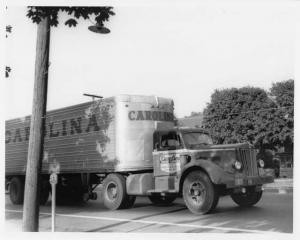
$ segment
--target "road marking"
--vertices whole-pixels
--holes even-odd
[[[281,232],[272,231],[268,231],[254,230],[248,229],[234,228],[228,227],[208,226],[203,226],[191,224],[182,224],[178,223],[162,222],[157,221],[139,220],[129,219],[119,218],[103,217],[91,216],[83,215],[63,214],[57,213],[56,216],[75,218],[84,218],[88,219],[101,220],[114,221],[121,222],[149,224],[164,225],[172,226],[185,227],[194,228],[205,229],[209,229],[227,231],[231,231],[249,233],[266,234],[275,233],[279,233]],[[5,211],[8,212],[23,213],[23,211],[17,210],[10,210],[6,209]],[[51,213],[41,212],[40,215],[47,215],[51,216]]]

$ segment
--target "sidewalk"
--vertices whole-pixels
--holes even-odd
[[[263,186],[265,192],[270,192],[274,193],[283,194],[292,193],[293,191],[293,179],[289,178],[280,178],[274,180],[274,183],[267,184]]]

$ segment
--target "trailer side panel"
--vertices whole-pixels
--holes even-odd
[[[106,99],[77,105],[48,112],[47,113],[45,129],[45,138],[42,171],[44,173],[48,172],[50,163],[56,162],[60,163],[61,173],[92,172],[102,172],[114,170],[117,163],[115,147],[116,138],[115,129],[115,102],[114,98],[108,98]],[[5,156],[6,160],[5,165],[6,175],[19,174],[24,174],[26,169],[28,143],[30,130],[30,116],[6,121],[6,143]]]

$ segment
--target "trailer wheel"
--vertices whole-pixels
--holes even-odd
[[[10,195],[10,199],[13,204],[22,204],[24,200],[24,181],[19,177],[13,177],[10,183],[9,191]]]
[[[126,192],[126,181],[124,177],[122,175],[118,174],[110,174],[104,179],[103,184],[103,192],[102,192],[104,204],[106,208],[113,210],[124,208],[126,205],[126,201],[128,198],[128,196]]]
[[[242,207],[250,207],[258,203],[262,196],[262,191],[257,191],[259,192],[250,192],[243,194],[242,193],[232,194],[231,195],[232,200],[237,204]]]
[[[183,197],[186,205],[191,212],[197,214],[205,214],[211,212],[216,206],[218,202],[219,196],[217,189],[211,181],[208,175],[203,172],[198,170],[199,171],[194,171],[189,173],[186,177],[183,184]]]
[[[159,205],[164,206],[169,205],[175,201],[176,197],[177,196],[149,196],[149,200],[155,205]]]
[[[122,206],[120,207],[123,209],[125,209],[132,208],[135,202],[136,198],[136,196],[132,196],[128,195],[126,200],[124,201]]]

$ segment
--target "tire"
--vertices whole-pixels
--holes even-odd
[[[126,192],[126,181],[124,177],[122,175],[118,174],[110,174],[104,179],[103,183],[103,187],[102,196],[104,204],[105,207],[111,210],[115,210],[124,208],[131,205],[125,202],[128,200],[128,196]]]
[[[126,201],[125,199],[123,206],[122,204],[121,208],[124,209],[132,208],[135,202],[136,198],[136,196],[130,196],[128,195]]]
[[[19,177],[13,177],[10,183],[9,194],[10,192],[10,199],[12,203],[18,205],[23,203],[24,199],[24,180]]]
[[[175,201],[176,197],[177,196],[149,196],[149,200],[155,205],[158,205],[165,206],[169,205]]]
[[[184,201],[187,207],[192,213],[197,214],[204,214],[209,213],[214,210],[217,205],[219,199],[219,195],[217,189],[211,181],[208,175],[202,171],[198,170],[189,173],[184,180],[183,187],[183,191],[182,189]]]
[[[237,204],[242,207],[250,207],[258,203],[262,196],[262,191],[258,191],[260,192],[249,192],[244,194],[240,193],[236,194],[231,194],[231,197],[233,201]]]

